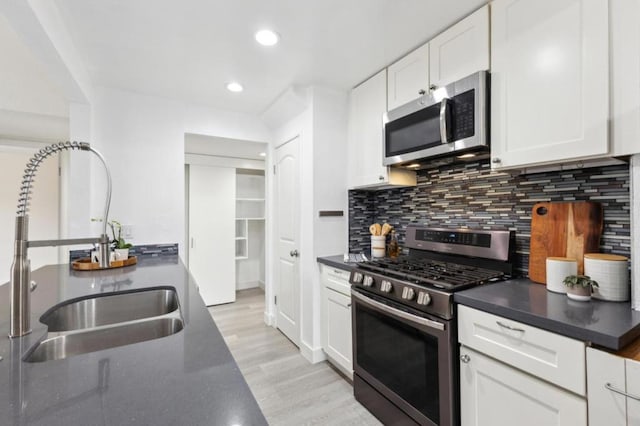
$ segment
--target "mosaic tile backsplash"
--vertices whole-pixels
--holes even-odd
[[[513,173],[491,171],[488,160],[473,163],[449,165],[418,171],[417,187],[373,191],[349,190],[349,251],[369,253],[370,247],[369,225],[376,222],[380,223],[389,222],[397,231],[400,244],[404,244],[404,230],[408,224],[419,224],[432,227],[483,229],[507,229],[515,231],[517,258],[515,267],[519,275],[527,275],[531,222],[531,209],[535,203],[545,201],[557,202],[566,201],[598,201],[604,206],[604,226],[600,251],[630,256],[630,203],[629,168],[626,164],[594,168],[520,175]]]
[[[129,251],[129,256],[148,257],[153,257],[178,256],[178,243],[168,243],[166,244],[152,244],[133,246]],[[83,249],[79,250],[72,250],[69,252],[70,258],[70,262],[83,258],[90,257],[92,249]]]

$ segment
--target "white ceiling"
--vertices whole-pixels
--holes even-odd
[[[484,4],[486,0],[164,0],[55,0],[94,84],[161,96],[243,112],[260,113],[290,86],[314,84],[341,89],[350,88]],[[281,43],[271,49],[260,46],[253,39],[254,33],[261,28],[270,28],[281,34]],[[225,88],[225,82],[238,80],[246,89],[241,93],[230,93]]]

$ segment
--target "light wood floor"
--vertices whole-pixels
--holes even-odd
[[[251,289],[237,292],[237,302],[208,308],[220,330],[265,416],[270,425],[381,425],[376,419],[354,399],[352,385],[325,363],[311,364],[301,356],[298,348],[277,330],[264,324],[264,292],[260,289]]]

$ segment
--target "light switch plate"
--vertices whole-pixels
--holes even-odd
[[[131,225],[122,225],[122,236],[125,240],[132,239],[133,237],[133,226]]]

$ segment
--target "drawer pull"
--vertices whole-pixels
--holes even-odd
[[[640,397],[633,395],[618,389],[613,386],[609,383],[605,383],[605,388],[611,391],[627,397],[631,398],[635,400],[640,401]]]
[[[333,269],[334,273],[339,274],[339,275],[347,273],[348,272],[337,269]]]
[[[503,323],[499,321],[496,321],[496,322],[499,326],[507,329],[510,330],[524,333],[525,331],[524,329],[513,327]]]

